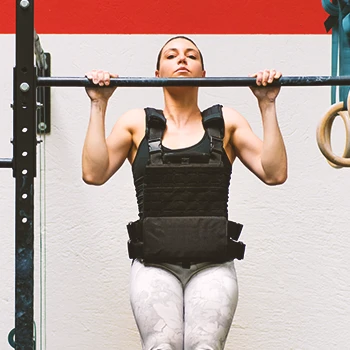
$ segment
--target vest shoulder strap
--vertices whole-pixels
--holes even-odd
[[[222,112],[222,105],[218,104],[206,109],[202,113],[202,123],[204,128],[207,132],[210,139],[210,163],[217,163],[222,161],[223,150],[224,122]],[[147,107],[145,108],[146,116],[146,137],[148,142],[149,160],[151,164],[163,164],[162,155],[162,140],[166,124],[166,119],[162,111],[154,108]]]
[[[155,164],[162,164],[162,140],[164,132],[166,125],[166,119],[164,116],[162,111],[152,108],[148,107],[145,108],[146,116],[146,137],[148,144],[149,155],[149,159],[150,163]]]
[[[222,112],[222,105],[218,104],[208,108],[202,112],[202,121],[205,128],[208,127],[215,125],[214,126],[221,129],[222,132],[223,130],[224,124]]]
[[[166,119],[162,111],[154,108],[147,107],[146,109],[145,107],[146,119],[146,133],[148,137],[149,135],[150,128],[159,129],[164,131],[164,130],[166,126]]]
[[[210,139],[211,155],[210,162],[221,162],[223,151],[224,126],[224,121],[222,111],[222,105],[217,104],[207,109],[202,112],[202,120],[203,126],[207,132]]]

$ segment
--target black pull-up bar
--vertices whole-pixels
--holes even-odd
[[[111,78],[110,86],[131,87],[153,87],[176,86],[190,86],[213,87],[233,87],[254,86],[256,79],[249,77],[218,77],[196,78],[166,78],[144,77],[122,77],[118,78]],[[287,76],[275,81],[270,85],[283,86],[341,86],[350,85],[350,76]],[[37,86],[54,87],[91,87],[96,86],[88,78],[84,77],[37,77]]]
[[[0,158],[0,168],[12,168],[13,166],[13,159],[11,158]]]

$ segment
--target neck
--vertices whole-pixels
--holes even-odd
[[[164,114],[168,120],[174,122],[177,126],[181,126],[186,124],[195,117],[198,116],[200,117],[200,111],[198,105],[198,87],[173,87],[171,88],[164,88]]]

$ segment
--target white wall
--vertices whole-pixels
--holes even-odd
[[[348,222],[349,169],[336,170],[330,167],[318,149],[315,138],[316,126],[330,105],[330,89],[326,87],[283,88],[278,99],[278,114],[289,157],[289,179],[283,186],[269,187],[263,184],[238,162],[234,165],[229,206],[230,218],[245,225],[241,238],[248,245],[245,259],[236,263],[240,288],[240,301],[227,343],[227,349],[247,350],[256,349],[349,349],[350,296],[349,257],[350,240]],[[129,305],[128,288],[129,260],[127,256],[125,223],[137,219],[137,208],[130,167],[128,163],[103,187],[90,187],[81,181],[81,151],[89,116],[89,101],[83,88],[52,88],[52,133],[45,138],[46,219],[47,319],[47,350],[140,349],[138,334]],[[281,36],[250,35],[204,36],[193,36],[203,53],[208,76],[243,76],[263,68],[277,67],[286,75],[330,75],[330,37],[325,35]],[[52,76],[82,76],[90,68],[102,68],[116,72],[123,76],[153,76],[157,51],[169,36],[159,35],[41,35],[41,42],[45,50],[52,54]],[[10,169],[0,169],[0,215],[1,231],[0,260],[0,349],[9,349],[7,334],[14,324],[14,183]],[[11,157],[12,113],[9,106],[12,101],[12,76],[14,41],[13,35],[1,35],[0,44],[6,54],[1,56],[3,72],[0,84],[2,98],[0,102],[0,157]],[[200,108],[219,103],[234,107],[246,117],[257,134],[261,136],[261,124],[256,101],[248,88],[202,88],[200,95]],[[123,112],[131,108],[150,106],[162,108],[161,88],[126,88],[117,90],[108,110],[107,131]],[[36,320],[39,324],[39,249],[40,245],[39,214],[40,177],[36,181]],[[335,149],[341,153],[344,137],[341,122],[335,122]]]

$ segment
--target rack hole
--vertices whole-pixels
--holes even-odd
[[[24,151],[23,153],[22,151],[22,156],[25,157],[28,155],[28,152]]]
[[[23,128],[22,131],[24,133],[25,133],[29,130],[27,128]]]
[[[22,172],[23,175],[26,175],[28,173],[27,169],[23,169]]]
[[[26,218],[22,218],[22,223],[27,223],[28,219]]]
[[[27,199],[28,196],[25,192],[23,195],[22,193],[22,198],[25,199]]]

